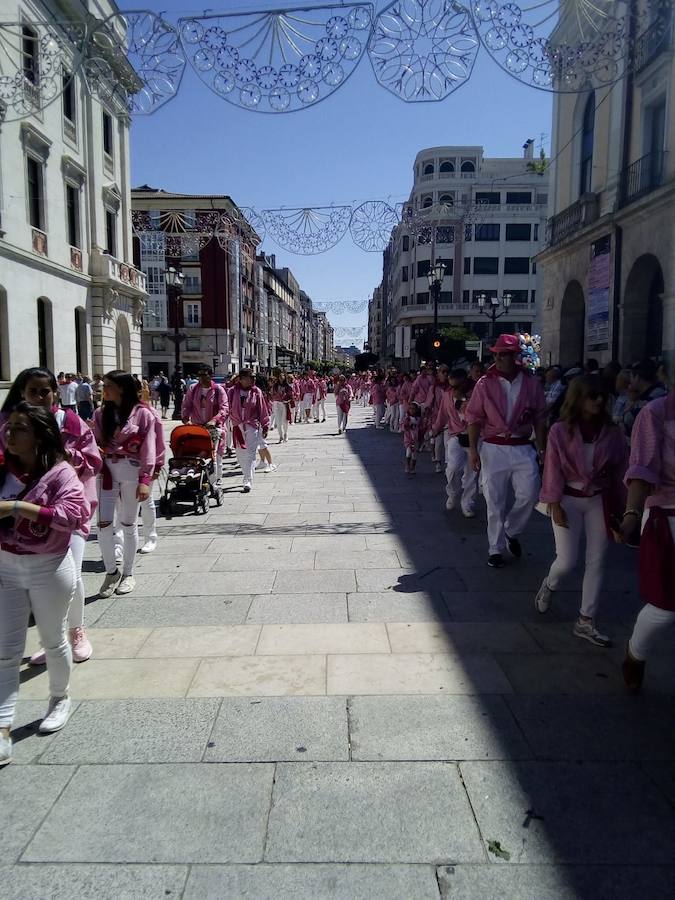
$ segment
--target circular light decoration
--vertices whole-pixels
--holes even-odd
[[[346,3],[307,8],[298,8],[250,13],[230,13],[179,19],[179,30],[186,55],[197,75],[219,96],[231,103],[249,110],[268,113],[287,113],[312,106],[334,93],[355,70],[364,53],[372,25],[374,9],[371,4]]]
[[[341,313],[355,313],[364,311],[369,305],[368,299],[352,301],[345,300],[331,301],[313,301],[314,308],[318,311]]]
[[[86,35],[86,26],[67,22],[58,22],[47,24],[43,22],[22,21],[18,22],[0,22],[0,101],[5,107],[4,122],[15,121],[42,111],[61,95],[71,79],[77,74],[82,64]]]
[[[335,246],[344,236],[349,226],[351,215],[351,207],[347,206],[263,210],[262,214],[270,237],[283,249],[299,255],[312,255],[325,252]]]
[[[185,68],[186,62],[177,31],[160,16],[151,11],[131,10],[112,15],[106,19],[92,31],[89,42],[89,55],[91,59],[112,64],[115,69],[114,82],[120,85],[127,107],[131,113],[141,115],[151,114],[176,96]],[[119,71],[114,61],[121,55],[126,56],[131,70],[125,73]],[[100,77],[91,77],[98,95],[101,90]]]
[[[597,86],[613,83],[625,73],[629,50],[628,19],[622,13],[626,8],[614,0],[531,0],[527,2],[498,2],[494,0],[471,0],[470,11],[483,46],[501,68],[516,79],[538,89],[564,93],[582,91],[590,84]],[[664,0],[647,0],[651,4],[661,4]]]
[[[398,217],[394,208],[384,201],[367,201],[355,208],[352,214],[349,227],[351,236],[355,244],[367,252],[382,252],[388,245],[392,231],[398,223]]]
[[[480,43],[473,21],[467,9],[453,0],[396,0],[378,14],[369,43],[368,52],[377,81],[384,87],[406,102],[442,100],[470,79]]]

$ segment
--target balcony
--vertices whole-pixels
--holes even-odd
[[[635,71],[637,75],[643,70],[661,53],[669,49],[671,41],[671,23],[670,10],[663,16],[659,16],[656,21],[639,36],[636,41],[634,55]]]
[[[664,172],[665,152],[661,151],[647,154],[633,163],[622,173],[621,184],[620,206],[625,206],[649,194],[663,183]]]
[[[595,222],[598,217],[598,198],[596,194],[589,193],[581,196],[576,202],[548,220],[547,227],[547,246],[556,246],[583,228]]]
[[[109,254],[92,252],[90,256],[90,274],[101,279],[106,279],[114,284],[122,285],[132,289],[132,293],[147,294],[146,276],[143,272],[130,265],[119,260]]]

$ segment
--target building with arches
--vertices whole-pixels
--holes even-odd
[[[16,108],[0,103],[0,396],[22,368],[42,363],[56,371],[80,371],[89,376],[115,368],[120,365],[141,372],[141,321],[146,298],[145,275],[133,265],[130,208],[128,111],[113,94],[110,99],[92,95],[80,74],[69,76],[67,54],[64,60],[63,91],[41,110],[17,120]],[[66,22],[78,22],[75,6],[51,0],[41,5],[19,3],[23,48],[16,61],[20,75],[38,91],[35,73],[41,72],[42,35],[36,22],[47,21],[67,47]],[[122,52],[111,58],[111,64],[129,77],[130,69]],[[98,2],[96,14],[102,19],[118,10],[114,3]]]
[[[554,99],[550,181],[550,216],[547,229],[547,246],[538,258],[542,279],[542,289],[538,302],[537,326],[542,335],[543,361],[571,365],[591,355],[603,363],[615,358],[625,365],[644,357],[669,357],[675,366],[675,91],[675,67],[673,63],[673,22],[670,3],[646,5],[639,0],[622,4],[632,15],[630,22],[635,38],[629,71],[615,84],[599,87],[589,82],[580,93],[556,94]]]

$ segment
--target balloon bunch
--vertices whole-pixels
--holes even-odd
[[[518,333],[520,343],[522,364],[534,372],[540,365],[541,338],[540,335],[525,333]]]

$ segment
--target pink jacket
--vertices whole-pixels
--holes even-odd
[[[647,498],[646,507],[657,506],[666,509],[675,508],[675,388],[665,397],[655,399],[642,408],[637,416],[631,437],[631,445],[629,465],[626,474],[626,481],[633,479],[640,479],[654,486],[654,492]]]
[[[230,418],[233,424],[240,427],[267,428],[269,424],[269,412],[267,403],[260,389],[256,386],[251,387],[244,407],[242,407],[240,398],[241,388],[236,385],[228,390]]]
[[[370,397],[371,404],[376,405],[382,405],[385,403],[386,393],[386,386],[382,383],[374,383],[371,388]]]
[[[16,516],[11,530],[0,530],[0,541],[2,549],[21,554],[66,554],[73,532],[82,532],[86,527],[91,515],[91,507],[85,496],[83,485],[72,466],[64,461],[56,465],[41,477],[21,499],[42,507],[38,520],[34,522],[24,517]]]
[[[388,403],[393,404],[398,403],[399,390],[397,386],[388,385],[386,389],[386,399]]]
[[[481,425],[481,434],[484,439],[499,437],[530,438],[534,425],[544,420],[546,412],[545,395],[540,381],[525,369],[519,374],[522,379],[519,394],[510,417],[507,422],[507,403],[497,370],[493,365],[489,369],[486,375],[480,378],[475,387],[466,409],[467,423]]]
[[[132,410],[127,421],[122,428],[118,428],[107,445],[103,444],[102,423],[102,406],[95,411],[92,428],[98,444],[106,457],[122,456],[138,460],[139,466],[138,484],[151,484],[157,462],[156,433],[157,435],[156,416],[145,404],[139,403]]]
[[[399,403],[406,405],[410,399],[412,391],[413,385],[410,381],[406,380],[400,385],[399,392]]]
[[[423,409],[430,411],[432,416],[435,417],[439,409],[443,399],[443,397],[448,390],[447,383],[445,386],[435,381],[430,387],[427,393],[426,399],[422,405]]]
[[[404,448],[418,449],[423,442],[422,429],[422,418],[412,417],[407,413],[402,422]]]
[[[156,479],[159,475],[160,471],[164,465],[166,458],[166,443],[164,435],[163,422],[158,412],[153,407],[148,406],[149,411],[153,414],[155,421],[155,438],[156,456],[155,469],[153,474]]]
[[[183,400],[181,413],[183,419],[188,419],[194,424],[205,424],[213,419],[217,425],[222,425],[226,421],[229,410],[228,398],[225,389],[219,384],[212,382],[208,389],[202,406],[201,384],[197,382],[188,389]]]
[[[580,491],[589,496],[600,491],[624,498],[623,480],[628,460],[628,448],[623,434],[617,426],[604,426],[594,444],[591,472],[586,469],[583,438],[577,426],[571,434],[566,422],[560,421],[554,424],[549,433],[545,459],[540,501],[546,503],[561,502],[566,484],[581,483]],[[615,502],[611,505],[618,507],[621,503]]]
[[[412,384],[410,399],[411,400],[420,404],[423,405],[426,400],[430,388],[433,384],[433,379],[427,374],[419,374]]]
[[[335,395],[336,405],[348,412],[353,398],[353,392],[351,386],[346,383],[341,387],[336,386],[336,393]]]
[[[327,397],[327,383],[326,379],[322,378],[317,381],[317,398],[323,400]]]
[[[450,389],[444,393],[432,428],[432,432],[437,435],[447,428],[449,436],[455,436],[466,431],[467,426],[466,417],[466,408],[468,404],[468,400],[463,401],[459,409],[456,406],[456,396],[454,390]]]

